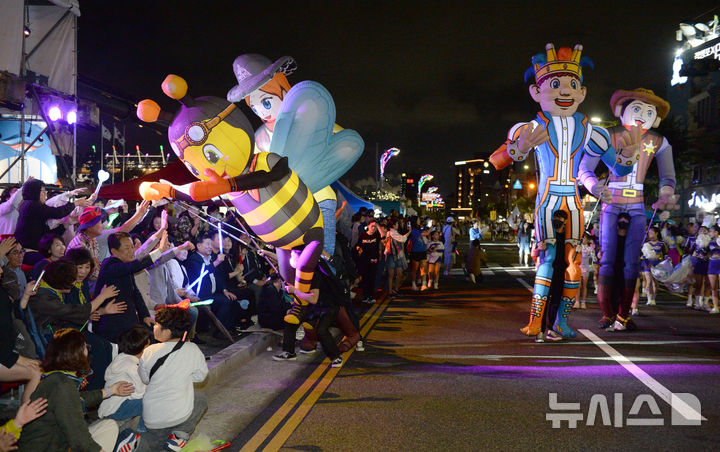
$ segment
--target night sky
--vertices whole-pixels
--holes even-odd
[[[582,43],[585,54],[594,60],[595,70],[584,70],[588,96],[579,111],[612,120],[608,105],[613,90],[646,87],[665,97],[677,42],[674,35],[679,23],[716,9],[717,2],[698,1],[650,2],[534,2],[366,1],[362,2],[130,1],[116,2],[82,1],[79,23],[79,74],[101,82],[137,101],[150,96],[172,112],[178,105],[163,95],[159,85],[168,73],[180,74],[188,81],[192,96],[213,95],[225,98],[228,89],[236,84],[231,65],[235,57],[244,53],[261,53],[274,60],[286,54],[295,57],[299,69],[289,77],[291,84],[310,79],[324,84],[335,99],[338,124],[358,131],[366,143],[365,153],[348,175],[354,179],[374,176],[376,142],[381,151],[395,145],[403,151],[388,164],[387,173],[430,172],[445,198],[454,190],[453,162],[492,152],[503,142],[508,128],[515,122],[532,119],[537,109],[522,78],[533,54],[543,51],[546,41],[558,47]],[[162,142],[161,137],[139,134],[137,127],[128,125],[128,145]],[[255,126],[261,123],[248,108],[242,107]]]

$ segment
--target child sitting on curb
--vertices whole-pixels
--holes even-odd
[[[140,378],[138,371],[139,361],[146,347],[150,346],[150,331],[143,325],[138,324],[120,336],[119,343],[119,353],[108,367],[105,373],[106,389],[119,381],[128,381],[134,385],[135,391],[130,395],[125,397],[119,396],[112,396],[101,403],[98,412],[98,417],[119,420],[129,419],[142,415],[142,400],[146,386]],[[147,431],[141,418],[136,431],[140,433]]]
[[[138,372],[142,381],[147,385],[143,399],[143,412],[142,419],[147,429],[141,436],[138,451],[156,452],[164,447],[173,450],[181,450],[207,408],[207,400],[202,393],[195,392],[193,384],[201,382],[207,377],[208,369],[204,355],[194,343],[184,341],[192,325],[190,313],[182,307],[166,307],[158,310],[155,317],[154,336],[160,343],[151,345],[146,348],[140,360]]]

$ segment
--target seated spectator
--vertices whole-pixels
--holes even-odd
[[[97,296],[106,284],[115,285],[119,291],[117,298],[126,304],[127,308],[124,312],[102,316],[99,322],[94,322],[94,331],[112,342],[116,343],[120,335],[131,328],[137,323],[142,322],[149,326],[154,324],[147,307],[134,281],[134,274],[158,262],[163,263],[172,258],[176,250],[190,248],[193,244],[187,243],[163,253],[159,250],[154,250],[140,260],[134,258],[134,248],[129,234],[122,232],[111,234],[108,238],[108,243],[112,256],[103,261],[94,291]]]
[[[0,235],[13,234],[15,231],[18,218],[18,209],[22,199],[22,191],[20,185],[10,185],[5,188],[0,196]],[[32,177],[28,177],[28,181],[32,179]]]
[[[142,433],[138,451],[155,452],[169,445],[174,451],[182,448],[207,408],[207,401],[202,393],[195,392],[192,384],[204,381],[208,373],[208,369],[205,356],[195,344],[183,341],[190,329],[192,323],[190,315],[185,309],[178,307],[166,307],[158,310],[153,331],[154,337],[159,343],[151,345],[145,349],[140,360],[138,372],[142,381],[147,385],[143,399],[143,412],[142,417],[148,432]]]
[[[29,400],[23,403],[19,408],[14,418],[9,421],[0,428],[0,451],[8,451],[17,449],[16,444],[21,434],[23,426],[42,416],[46,413],[47,405],[47,399],[39,398],[31,402]]]
[[[42,363],[45,377],[31,396],[32,401],[42,398],[47,400],[47,413],[24,427],[18,446],[20,450],[33,451],[47,450],[52,451],[110,451],[114,450],[118,434],[118,427],[116,421],[105,419],[97,421],[88,426],[84,417],[84,407],[92,407],[111,395],[128,396],[134,391],[133,385],[127,382],[119,382],[107,389],[79,391],[85,387],[85,379],[90,369],[87,345],[82,333],[74,329],[61,329],[54,334]]]
[[[189,255],[185,264],[191,283],[199,281],[192,287],[196,292],[200,300],[213,299],[211,309],[218,319],[228,331],[232,330],[236,323],[240,309],[241,309],[236,296],[219,285],[216,276],[216,269],[224,260],[225,256],[221,254],[213,260],[212,253],[212,239],[208,234],[198,239],[196,252]],[[208,320],[201,312],[198,324],[199,331],[206,331],[208,327]],[[203,269],[207,273],[204,277],[200,278]],[[222,334],[217,332],[213,334],[219,338]]]
[[[43,257],[44,258],[35,264],[30,274],[32,280],[37,280],[42,271],[49,262],[56,261],[62,257],[66,251],[66,247],[62,240],[57,236],[53,234],[45,234],[38,244],[38,250]]]
[[[89,331],[86,327],[90,320],[92,312],[98,311],[103,315],[117,315],[126,309],[126,305],[113,299],[119,293],[114,286],[104,287],[95,299],[83,304],[72,304],[64,302],[64,298],[74,287],[77,277],[77,266],[71,261],[64,258],[49,264],[46,268],[46,272],[38,288],[37,293],[30,298],[29,306],[40,334],[48,338],[52,337],[53,333],[63,328],[75,328],[81,330],[87,343],[91,345],[90,361],[94,375],[89,381],[90,387],[94,389],[104,386],[103,375],[112,358],[112,346],[107,340]]]
[[[14,273],[18,288],[20,293],[24,292],[27,281],[25,273],[22,269],[22,266],[25,253],[25,249],[18,243],[14,237],[7,237],[2,242],[6,246],[8,250],[6,254],[7,258],[6,270]]]
[[[81,305],[88,303],[92,298],[88,281],[88,277],[93,273],[95,263],[89,251],[84,248],[75,248],[67,250],[65,258],[74,264],[77,270],[76,279],[72,289],[64,298],[64,302],[68,304]],[[97,321],[106,309],[101,307],[91,313],[91,321]]]
[[[136,325],[121,335],[119,342],[119,352],[105,372],[106,389],[120,381],[127,381],[133,384],[135,391],[127,396],[112,396],[101,403],[98,412],[98,417],[119,420],[130,419],[142,415],[142,401],[146,386],[140,378],[138,371],[139,361],[144,351],[150,344],[151,332],[142,325]],[[143,433],[146,429],[141,417],[137,431]]]
[[[257,306],[258,323],[263,328],[268,328],[274,330],[281,330],[285,327],[285,323],[283,319],[290,307],[290,303],[284,296],[283,283],[278,274],[274,274],[269,278],[269,282],[263,286]]]
[[[222,290],[226,290],[236,298],[228,297],[233,301],[237,301],[240,307],[239,320],[239,329],[248,329],[253,323],[251,317],[256,314],[256,300],[254,292],[247,287],[247,283],[242,278],[243,267],[240,262],[239,251],[239,247],[234,246],[233,242],[229,236],[223,236],[223,242],[224,260],[215,268],[215,274],[218,291]],[[219,234],[216,229],[211,235],[212,239],[213,256],[216,257],[220,255],[219,238]],[[236,278],[240,276],[240,281]]]
[[[32,255],[26,255],[24,262],[29,265],[33,265],[42,258],[40,254],[36,252],[36,248],[42,236],[48,233],[50,229],[47,224],[47,220],[62,218],[70,214],[76,206],[86,207],[90,205],[90,201],[85,198],[79,198],[72,203],[68,203],[59,207],[46,206],[47,194],[43,180],[32,179],[23,185],[23,201],[20,206],[18,220],[15,232],[15,237],[23,248],[33,251]]]
[[[27,402],[30,396],[41,380],[41,374],[39,366],[39,361],[20,355],[14,350],[17,333],[13,323],[13,308],[11,299],[5,287],[0,287],[0,381],[7,382],[26,381],[23,397],[23,402]],[[26,306],[32,293],[32,286],[28,285],[19,303],[22,308]],[[0,242],[0,255],[5,250]],[[4,271],[0,267],[0,275]]]
[[[68,245],[67,249],[80,248],[86,248],[92,255],[94,262],[93,272],[88,279],[92,286],[97,279],[101,263],[105,259],[110,256],[108,244],[108,238],[110,234],[121,232],[130,232],[141,221],[148,210],[150,205],[149,201],[143,201],[138,207],[132,217],[131,217],[119,227],[114,229],[107,229],[107,215],[102,209],[93,206],[85,208],[79,218],[78,232]]]

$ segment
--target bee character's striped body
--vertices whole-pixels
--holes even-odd
[[[319,207],[312,194],[293,170],[288,175],[264,187],[246,191],[234,192],[229,195],[234,205],[256,235],[265,242],[279,248],[288,250],[303,246],[313,240],[317,240],[317,232],[322,236],[323,220]],[[257,171],[269,171],[281,158],[276,154],[264,152],[256,154],[251,162],[242,174]]]

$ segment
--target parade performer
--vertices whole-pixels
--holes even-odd
[[[302,180],[306,179],[294,156],[283,147],[272,151],[271,147],[276,122],[281,111],[283,100],[292,87],[286,77],[294,72],[296,65],[292,57],[284,56],[273,63],[264,56],[256,54],[245,54],[237,57],[233,63],[233,70],[239,83],[227,93],[227,100],[231,102],[244,101],[264,123],[255,131],[255,153],[262,152],[275,152],[282,156],[289,156],[289,166],[299,174]],[[337,206],[337,197],[332,188],[328,185],[312,192],[318,204],[324,219],[324,249],[331,257],[334,253],[335,241],[335,213]],[[356,161],[362,151],[362,147],[355,147]],[[334,123],[333,133],[343,129]]]
[[[639,88],[634,90],[617,90],[611,98],[610,105],[614,115],[620,119],[621,125],[609,129],[613,145],[617,145],[630,127],[640,126],[642,130],[639,160],[634,164],[630,173],[624,176],[609,175],[608,187],[612,199],[602,205],[600,235],[602,254],[600,264],[597,298],[602,312],[601,325],[612,324],[614,331],[625,330],[631,317],[631,305],[640,268],[639,258],[646,230],[646,223],[643,184],[652,160],[656,159],[659,176],[659,196],[652,208],[664,210],[674,209],[677,205],[677,197],[674,192],[676,182],[672,151],[667,139],[654,130],[669,113],[669,104],[650,90]],[[613,316],[610,300],[613,284],[613,266],[616,260],[617,238],[616,228],[618,215],[622,212],[630,213],[631,220],[626,239],[624,255],[624,286],[621,301],[617,315]],[[654,299],[648,298],[648,304],[654,304]],[[594,166],[590,165],[588,170],[594,170]]]
[[[585,57],[581,57],[582,47],[555,49],[552,44],[547,44],[545,53],[536,55],[532,59],[533,66],[526,72],[526,80],[534,74],[535,83],[529,87],[530,95],[543,109],[532,122],[518,123],[508,132],[508,139],[489,159],[496,169],[501,169],[517,161],[525,161],[530,151],[535,147],[539,170],[538,192],[535,211],[535,230],[537,242],[543,244],[535,281],[529,324],[520,330],[526,335],[537,336],[541,331],[542,320],[553,275],[553,262],[557,256],[566,260],[568,265],[565,275],[561,304],[554,326],[555,331],[565,337],[575,337],[576,333],[567,325],[567,318],[577,295],[580,277],[578,246],[584,230],[583,211],[578,190],[578,177],[587,159],[602,160],[618,175],[628,174],[637,159],[637,147],[640,132],[637,128],[624,135],[621,144],[615,147],[611,146],[609,135],[605,129],[589,124],[587,117],[576,111],[586,96],[586,88],[582,84],[582,67],[593,64]],[[556,249],[552,213],[558,210],[568,212],[565,249]],[[594,184],[591,190],[597,197],[606,196],[603,186]]]
[[[187,83],[180,77],[170,74],[162,84],[164,93],[182,104],[180,111],[174,116],[161,110],[157,103],[147,99],[139,103],[138,115],[142,120],[151,122],[160,119],[172,121],[168,131],[169,141],[175,153],[185,164],[189,171],[201,180],[190,184],[189,193],[194,201],[203,201],[226,194],[241,216],[260,239],[276,248],[280,275],[289,283],[294,281],[294,288],[302,293],[309,291],[315,267],[322,251],[323,241],[323,218],[308,186],[288,165],[288,159],[271,152],[253,153],[254,134],[250,123],[236,105],[215,97],[192,98],[187,93]],[[281,125],[284,143],[291,147],[307,142],[307,134],[313,136],[316,146],[304,146],[308,159],[315,159],[316,178],[308,182],[322,187],[337,178],[337,171],[345,172],[353,163],[331,152],[334,148],[329,145],[335,110],[331,98],[321,97],[316,105],[306,98],[304,90],[298,90],[293,101],[286,97],[285,123],[277,122],[276,132]],[[139,188],[144,199],[183,198],[183,193],[170,184],[145,181]],[[284,321],[299,324],[307,310],[307,302],[295,298],[295,302]],[[292,113],[302,106],[312,109],[315,114],[305,115],[299,127]],[[320,89],[312,85],[311,98]],[[321,148],[325,153],[319,156],[314,153]],[[328,175],[332,180],[322,179]]]

